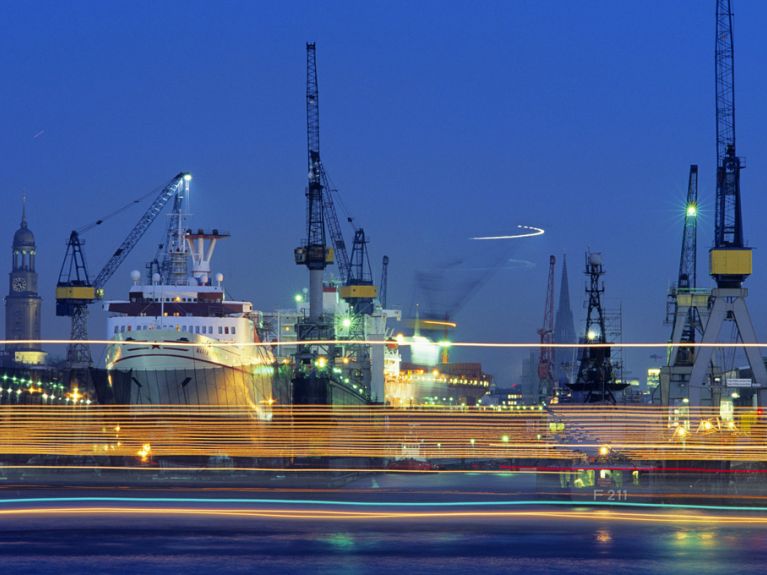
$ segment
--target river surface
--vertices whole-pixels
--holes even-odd
[[[767,529],[720,528],[710,524],[701,526],[639,525],[625,523],[486,521],[473,523],[441,522],[308,523],[297,521],[252,522],[234,521],[162,521],[116,517],[84,520],[60,518],[43,526],[27,524],[5,525],[0,540],[3,569],[6,573],[63,573],[114,574],[123,573],[194,574],[227,573],[349,574],[462,573],[606,573],[733,574],[760,573],[767,559]]]
[[[203,483],[196,485],[104,488],[63,486],[36,487],[4,485],[0,492],[0,556],[4,572],[36,574],[83,573],[88,575],[135,573],[187,575],[220,573],[301,574],[408,574],[523,573],[530,575],[554,573],[595,574],[665,573],[670,574],[758,574],[767,562],[767,526],[720,525],[706,510],[685,510],[695,518],[691,523],[661,523],[675,510],[623,508],[619,511],[651,514],[647,522],[618,520],[607,516],[608,508],[593,508],[585,501],[549,506],[526,504],[512,510],[588,511],[588,518],[495,517],[318,519],[124,514],[118,510],[107,514],[3,515],[1,511],[17,507],[30,508],[125,505],[163,508],[166,503],[156,498],[190,498],[182,504],[194,510],[234,505],[225,498],[255,499],[242,505],[254,509],[322,508],[306,501],[321,499],[339,501],[338,510],[371,510],[370,506],[400,501],[403,506],[433,502],[544,499],[561,484],[556,476],[542,480],[522,474],[413,477],[389,474],[354,481],[338,489],[294,489],[286,486],[215,489]],[[55,501],[56,498],[118,496],[127,501]],[[628,485],[629,502],[640,499],[642,486]],[[727,513],[747,517],[762,517],[765,513],[752,511]],[[279,497],[279,503],[262,503]],[[363,501],[358,508],[349,501]]]

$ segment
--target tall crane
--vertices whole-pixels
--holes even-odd
[[[744,248],[741,208],[740,181],[741,160],[736,153],[734,85],[734,51],[731,4],[730,0],[718,0],[717,4],[716,43],[715,52],[716,68],[716,131],[717,165],[715,223],[715,254],[724,248]],[[717,281],[718,287],[739,286],[748,274],[744,272],[732,274],[727,271],[712,269],[712,273]]]
[[[326,188],[327,180],[320,156],[319,93],[316,60],[316,45],[312,42],[306,44],[307,66],[306,97],[308,165],[308,182],[306,190],[307,206],[307,214],[306,223],[307,227],[306,238],[303,244],[294,250],[295,262],[308,268],[310,276],[310,285],[309,289],[310,301],[309,316],[311,321],[318,322],[322,316],[323,273],[328,264],[333,262],[333,250],[328,248],[326,240],[325,213],[329,192]]]
[[[687,197],[684,212],[684,223],[677,281],[669,290],[666,309],[666,322],[672,325],[670,344],[667,350],[667,360],[665,365],[660,368],[660,402],[664,405],[675,403],[685,398],[688,393],[690,375],[696,355],[696,347],[687,344],[696,342],[701,336],[709,316],[709,301],[712,290],[697,288],[697,229],[698,207],[698,166],[693,164],[689,170]]]
[[[103,297],[105,285],[155,220],[166,204],[173,197],[188,191],[188,186],[192,175],[182,172],[173,178],[162,190],[103,267],[92,282],[89,275],[78,230],[71,231],[56,288],[56,316],[71,316],[71,333],[67,356],[68,363],[75,368],[89,367],[92,363],[90,349],[85,342],[88,338],[87,328],[88,306]]]
[[[380,279],[379,296],[379,300],[383,308],[386,308],[387,304],[388,282],[388,275],[389,257],[386,255],[384,255],[382,261],[382,266]]]
[[[316,226],[320,216],[324,221],[334,249],[333,258],[337,266],[341,282],[345,284],[349,280],[351,268],[350,259],[335,206],[333,195],[336,191],[331,184],[319,155],[319,101],[315,43],[307,43],[307,130],[309,146],[310,184],[312,177],[317,177],[317,183],[321,188],[321,192],[318,196],[322,214],[312,212]]]
[[[723,324],[730,321],[744,344],[758,343],[746,303],[747,290],[742,288],[743,281],[752,273],[752,250],[744,245],[740,184],[741,161],[736,152],[734,82],[733,17],[730,0],[716,0],[715,71],[716,105],[716,141],[717,157],[714,247],[710,251],[710,272],[716,283],[716,289],[712,290],[712,302],[710,314],[701,343],[712,344],[717,341]],[[704,347],[698,350],[690,377],[690,404],[699,405],[702,400],[703,387],[707,385],[713,347]],[[767,401],[767,371],[758,348],[745,345],[745,353],[751,368],[753,384],[759,388],[760,400]],[[722,388],[710,385],[710,402],[718,406]]]
[[[703,325],[702,315],[706,314],[709,294],[708,290],[697,291],[697,227],[698,205],[698,166],[693,164],[689,170],[688,186],[679,267],[676,285],[670,290],[669,295],[667,316],[672,325],[671,345],[669,349],[668,366],[691,365],[694,357],[694,348],[687,346],[680,347],[676,344],[695,342]]]
[[[552,254],[550,258],[543,322],[543,327],[538,330],[541,345],[539,355],[538,367],[539,387],[539,399],[549,398],[556,393],[554,371],[554,348],[549,344],[553,343],[554,325],[554,289],[556,258]]]

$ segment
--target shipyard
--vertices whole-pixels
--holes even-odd
[[[247,572],[300,573],[489,572],[751,572],[767,558],[767,277],[761,216],[767,179],[760,24],[767,10],[754,0],[712,0],[684,7],[548,2],[477,5],[334,5],[180,4],[158,4],[9,6],[6,52],[13,89],[6,104],[0,266],[9,271],[0,354],[0,551],[13,573]]]

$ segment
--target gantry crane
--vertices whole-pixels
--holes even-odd
[[[93,280],[89,276],[79,235],[83,230],[75,230],[70,233],[65,256],[60,272],[56,289],[56,316],[71,316],[71,329],[70,342],[67,353],[67,363],[76,370],[88,367],[92,364],[90,349],[87,343],[88,337],[87,319],[89,305],[103,298],[105,285],[155,220],[170,199],[188,190],[191,174],[181,172],[173,178],[162,190]]]
[[[710,401],[715,407],[719,405],[722,388],[713,384],[716,378],[709,375],[711,360],[714,348],[709,346],[717,341],[724,322],[732,322],[734,329],[739,336],[736,340],[746,344],[756,344],[757,339],[746,304],[747,291],[741,286],[752,271],[752,250],[744,245],[740,183],[741,160],[736,152],[734,82],[733,19],[730,0],[717,0],[716,14],[715,63],[716,106],[716,138],[717,158],[714,247],[710,251],[710,273],[717,285],[712,292],[712,302],[702,341],[706,345],[698,350],[690,377],[689,400],[692,405],[701,405],[704,387],[710,389]],[[752,382],[760,391],[760,401],[767,399],[767,371],[758,348],[746,345],[744,350],[752,372]],[[721,381],[722,385],[727,386],[727,381]]]
[[[538,397],[539,401],[543,399],[549,399],[556,394],[556,380],[554,376],[554,349],[550,346],[553,342],[554,326],[554,289],[556,258],[552,254],[549,260],[549,267],[544,311],[543,326],[537,332],[540,338],[541,347],[539,352],[538,371],[539,384]]]

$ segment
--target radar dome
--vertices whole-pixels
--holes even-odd
[[[132,270],[130,274],[131,279],[134,283],[138,283],[141,278],[141,272],[138,270]]]

